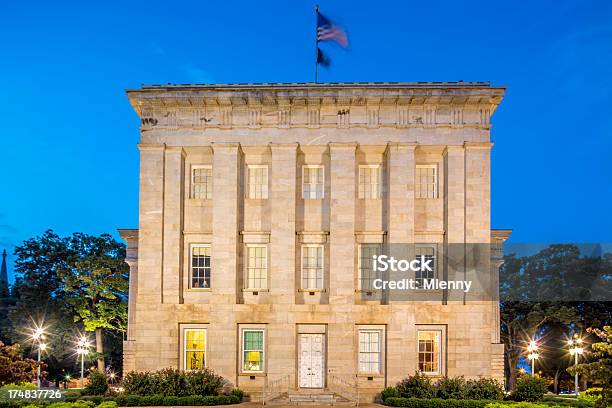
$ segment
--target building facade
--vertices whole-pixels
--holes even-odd
[[[282,383],[293,391],[355,387],[368,400],[381,389],[418,370],[433,377],[454,376],[503,378],[503,347],[499,338],[499,311],[496,299],[450,301],[441,293],[426,301],[378,299],[364,265],[374,250],[384,243],[413,244],[417,254],[435,259],[453,244],[477,243],[498,246],[508,237],[508,231],[490,231],[490,118],[503,97],[504,89],[485,83],[453,83],[384,83],[185,85],[148,86],[128,91],[128,98],[141,120],[140,149],[140,198],[138,230],[119,230],[128,244],[127,262],[131,265],[127,340],[124,344],[124,370],[154,370],[172,366],[187,370],[208,367],[254,395]],[[499,251],[487,253],[485,267],[477,272],[496,283]],[[443,276],[454,265],[435,261],[435,276]]]

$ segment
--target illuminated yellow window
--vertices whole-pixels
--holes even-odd
[[[243,330],[242,334],[243,346],[243,372],[264,372],[264,330],[253,329],[255,330]]]
[[[206,349],[207,333],[206,329],[185,328],[183,332],[184,344],[183,343],[184,357],[184,365],[185,370],[203,370],[206,366]]]
[[[441,339],[442,335],[441,331],[435,330],[418,330],[418,363],[419,371],[426,374],[440,374],[441,356]]]

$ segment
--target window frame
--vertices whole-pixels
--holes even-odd
[[[364,200],[377,200],[382,198],[382,164],[366,164],[364,165],[359,165],[358,174],[358,198]],[[377,171],[375,172],[377,180],[376,184],[371,183],[363,183],[363,189],[362,187],[361,178],[362,170],[366,169],[377,169]],[[376,197],[372,197],[371,190],[369,195],[366,194],[364,189],[366,185],[371,187],[376,185]]]
[[[189,198],[197,200],[212,200],[213,189],[212,182],[213,180],[212,165],[192,165],[190,171],[190,194]],[[211,180],[210,186],[206,183],[196,183],[198,184],[202,184],[206,186],[206,192],[205,197],[195,197],[195,170],[199,169],[205,169],[211,171],[210,178],[210,182]]]
[[[244,327],[240,329],[240,373],[249,375],[256,374],[262,374],[266,373],[267,366],[266,361],[267,354],[266,349],[266,328],[252,327]],[[245,370],[245,365],[244,356],[246,351],[257,351],[261,353],[261,360],[260,362],[262,370]],[[245,332],[262,332],[262,350],[247,350],[245,347]]]
[[[245,268],[244,273],[245,289],[255,291],[263,291],[268,290],[269,255],[268,246],[267,244],[245,244],[245,263],[244,261]],[[251,287],[249,283],[249,273],[250,269],[260,269],[255,267],[251,268],[249,266],[249,250],[252,248],[264,248],[265,250],[265,286],[259,288],[255,287]]]
[[[201,243],[191,243],[189,247],[189,269],[188,290],[196,290],[207,291],[211,290],[212,284],[212,270],[213,272],[212,263],[212,248],[211,244]],[[210,260],[209,273],[209,283],[208,287],[193,287],[193,250],[196,248],[208,248],[210,252],[209,256]]]
[[[368,292],[373,292],[378,290],[373,288],[363,288],[362,269],[362,263],[361,265],[362,258],[362,254],[363,246],[376,246],[379,252],[378,255],[382,254],[383,244],[381,243],[363,242],[358,244],[357,259],[358,281],[358,286],[359,290],[363,292],[367,291]],[[370,267],[370,273],[376,273]],[[373,281],[376,277],[373,277],[375,278],[371,280]]]
[[[246,196],[247,199],[256,200],[267,200],[269,197],[269,181],[270,183],[269,174],[269,165],[246,165],[247,174],[246,181],[247,181]],[[251,170],[255,170],[258,169],[265,169],[265,175],[266,183],[261,185],[261,197],[257,197],[256,188],[255,191],[254,197],[251,196]]]
[[[371,326],[363,325],[357,327],[357,369],[358,375],[383,375],[385,370],[384,365],[385,335],[385,331],[384,327],[378,326]],[[376,352],[378,355],[378,371],[361,371],[361,357],[362,353],[373,353],[371,352],[362,351],[361,334],[364,333],[378,333],[378,351]]]
[[[204,338],[205,346],[203,351],[204,355],[204,368],[208,368],[208,324],[180,324],[179,346],[181,355],[180,362],[180,367],[181,371],[198,371],[196,370],[187,369],[187,346],[186,344],[187,338],[186,331],[203,331],[205,334]],[[202,352],[199,349],[198,352]]]
[[[438,183],[439,185],[438,164],[417,164],[415,167],[415,199],[438,199]],[[423,197],[421,186],[423,184],[418,182],[418,169],[433,169],[434,171],[433,193],[433,197],[428,197],[427,193]],[[421,194],[417,194],[420,190]],[[419,186],[417,190],[417,185]],[[428,183],[425,184],[428,185]]]
[[[438,275],[438,248],[437,244],[433,243],[421,243],[415,245],[415,258],[421,256],[417,254],[418,249],[429,248],[433,249],[433,266],[434,264],[433,276],[430,278],[428,277],[427,279],[436,279]],[[426,278],[421,277],[417,277],[417,274],[422,273],[421,271],[415,271],[415,279],[417,282]]]
[[[302,290],[307,291],[319,291],[324,290],[325,286],[325,244],[301,244],[301,254],[300,258],[301,266],[301,281],[300,286]],[[308,287],[304,287],[304,281],[305,277],[304,273],[304,269],[305,264],[304,259],[305,248],[321,248],[321,288],[313,287],[315,288]],[[309,282],[312,279],[308,279]],[[317,278],[314,279],[318,280]]]
[[[432,377],[443,377],[446,373],[446,332],[447,330],[445,325],[417,325],[416,336],[416,369],[424,375]],[[434,332],[439,333],[439,343],[437,360],[438,366],[438,370],[434,372],[427,372],[419,370],[420,360],[420,345],[419,334],[425,332]]]
[[[325,195],[325,166],[323,165],[306,164],[302,166],[302,199],[307,200],[320,200],[324,199]],[[311,188],[314,186],[315,195],[316,195],[317,187],[318,183],[311,183],[313,182],[306,183],[305,179],[306,169],[321,169],[322,173],[321,192],[321,197],[306,197],[305,188],[308,184]],[[311,194],[312,196],[312,190],[310,190]]]

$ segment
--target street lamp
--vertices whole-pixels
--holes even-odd
[[[37,346],[37,360],[38,364],[37,371],[37,387],[41,389],[41,356],[42,352],[46,350],[47,345],[44,341],[46,336],[45,333],[44,328],[40,327],[35,327],[32,332],[31,337],[33,341]]]
[[[77,354],[81,356],[81,389],[85,388],[84,387],[84,361],[85,355],[89,354],[89,350],[90,344],[88,340],[85,336],[82,336],[78,339],[77,344]]]
[[[574,356],[575,360],[575,365],[579,364],[578,363],[578,356],[584,353],[584,348],[582,347],[583,341],[577,334],[574,334],[574,337],[568,341],[570,355]],[[579,396],[578,372],[575,372],[574,381],[575,379],[575,394]]]
[[[529,352],[528,357],[529,361],[530,359],[532,363],[532,376],[535,376],[535,362],[539,357],[539,352],[538,354],[539,347],[536,341],[530,341],[529,346],[528,344],[527,351]]]

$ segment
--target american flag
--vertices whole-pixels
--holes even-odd
[[[317,11],[317,41],[334,41],[345,49],[348,45],[348,38],[343,28],[334,24],[326,17]]]

